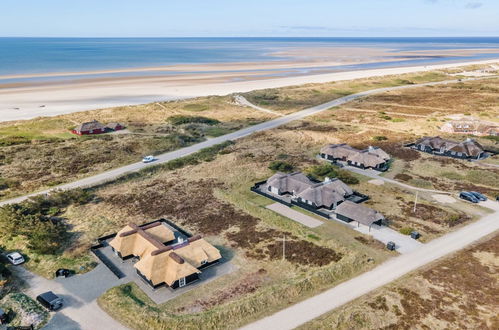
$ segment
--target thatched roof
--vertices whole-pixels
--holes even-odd
[[[77,131],[86,131],[102,129],[103,131],[106,127],[106,126],[95,120],[94,120],[90,122],[86,122],[79,125],[73,130]]]
[[[114,130],[118,127],[125,127],[124,125],[116,122],[111,122],[106,125],[106,127],[111,129]]]
[[[329,207],[332,205],[345,200],[345,197],[353,194],[353,190],[340,180],[338,179],[334,179],[332,180],[315,184],[306,189],[297,196],[301,198],[312,202],[318,207]]]
[[[350,146],[346,144],[331,144],[322,148],[320,152],[323,154],[329,155],[335,159],[344,159],[348,161],[355,162],[362,164],[366,167],[375,167],[386,162],[390,157],[387,153],[380,148],[371,146],[364,150],[359,150]]]
[[[171,241],[175,239],[174,232],[165,226],[160,222],[156,222],[146,226],[140,227],[132,223],[123,228],[109,244],[124,257],[132,255],[141,257],[154,251],[165,247],[163,243]]]
[[[352,147],[346,144],[329,144],[320,149],[320,153],[322,153],[330,156],[336,159],[348,158],[351,155],[359,152],[359,150]]]
[[[348,201],[345,201],[337,207],[335,211],[337,215],[341,215],[365,225],[369,226],[378,221],[384,219],[383,215],[377,211],[365,206]]]
[[[160,222],[156,222],[149,225],[141,227],[134,224],[130,224],[121,230],[109,244],[124,257],[132,255],[140,257],[140,259],[134,266],[143,275],[151,281],[154,286],[163,282],[170,286],[179,279],[195,273],[201,273],[198,269],[203,263],[209,263],[221,259],[221,255],[218,249],[214,247],[199,236],[195,236],[190,238],[185,242],[174,245],[164,245],[163,242],[168,242],[175,239],[174,233]]]
[[[300,172],[298,172],[287,174],[278,172],[267,180],[267,185],[271,187],[277,188],[282,193],[293,193],[298,194],[309,187],[314,184],[309,178]]]
[[[479,155],[484,152],[483,147],[479,143],[472,139],[467,139],[463,142],[458,142],[450,140],[444,139],[438,136],[434,137],[425,137],[415,142],[416,145],[421,145],[430,147],[431,149],[438,150],[459,152],[464,154],[470,157],[475,157]]]

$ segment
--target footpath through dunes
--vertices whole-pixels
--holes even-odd
[[[163,101],[179,100],[204,96],[223,95],[248,92],[255,90],[299,85],[313,83],[323,83],[419,72],[426,72],[434,70],[441,70],[460,66],[493,64],[498,63],[499,59],[441,64],[386,68],[286,77],[234,81],[234,77],[213,77],[207,80],[201,77],[192,77],[187,80],[177,77],[172,81],[172,76],[156,77],[141,77],[119,78],[102,81],[90,81],[86,80],[71,82],[62,82],[46,85],[25,87],[5,86],[0,89],[0,121],[10,121],[35,118],[41,116],[51,116],[102,108],[142,104]]]
[[[10,199],[0,202],[0,206],[2,205],[22,202],[30,197],[49,193],[55,190],[68,190],[78,188],[87,188],[113,180],[130,173],[137,172],[143,169],[161,164],[190,155],[206,148],[229,141],[233,141],[247,136],[253,133],[272,129],[296,120],[311,116],[326,110],[363,97],[374,94],[389,91],[420,87],[454,83],[462,81],[467,81],[478,80],[487,78],[479,77],[481,78],[473,78],[425,83],[382,88],[365,91],[349,95],[306,109],[287,115],[280,117],[224,135],[204,141],[194,145],[177,150],[161,154],[157,156],[155,161],[150,163],[139,162],[114,169],[92,176],[79,180],[22,196]]]

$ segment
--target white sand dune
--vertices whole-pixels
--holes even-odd
[[[186,77],[141,77],[69,82],[64,83],[5,88],[0,90],[0,121],[8,121],[35,118],[41,116],[54,116],[62,114],[108,107],[131,105],[212,95],[224,95],[268,88],[273,88],[310,83],[318,83],[388,75],[419,72],[442,69],[473,64],[489,64],[498,63],[499,59],[491,60],[442,64],[422,66],[402,67],[363,70],[278,78],[268,78],[245,76],[243,81],[234,81],[233,73],[228,80],[227,75],[203,74]]]

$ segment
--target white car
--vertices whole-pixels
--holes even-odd
[[[8,261],[14,265],[18,265],[24,263],[25,261],[24,257],[18,252],[14,252],[7,255],[7,259],[10,260]]]
[[[149,163],[155,160],[154,156],[150,155],[149,156],[145,156],[142,160],[143,163]]]

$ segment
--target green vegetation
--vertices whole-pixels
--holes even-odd
[[[396,123],[399,122],[405,122],[405,119],[403,118],[395,118],[391,119],[391,121]]]
[[[385,136],[374,136],[371,138],[375,141],[385,141],[389,139]]]
[[[27,250],[39,254],[54,254],[60,250],[64,243],[68,238],[67,226],[62,219],[55,217],[62,213],[62,208],[66,207],[72,204],[80,205],[88,202],[94,197],[87,192],[80,189],[66,192],[56,192],[51,197],[37,196],[27,201],[17,204],[10,204],[0,207],[0,232],[2,235],[2,240],[11,240],[17,237],[22,237],[27,242],[26,246]]]
[[[283,161],[274,161],[270,163],[269,168],[270,169],[274,171],[287,172],[292,172],[294,168],[295,167],[291,164],[287,162]]]
[[[0,300],[0,305],[4,310],[11,311],[14,318],[9,322],[10,326],[28,326],[33,325],[34,329],[41,329],[45,325],[49,318],[50,314],[36,302],[28,296],[22,293],[10,293]]]
[[[205,104],[193,103],[189,104],[187,104],[183,106],[183,109],[188,111],[197,112],[205,111],[209,109],[209,105]]]
[[[399,232],[404,235],[409,235],[415,230],[411,227],[404,227],[400,229]]]
[[[211,125],[215,125],[221,123],[218,120],[201,116],[191,116],[179,115],[175,115],[168,118],[167,121],[173,125],[178,125],[189,124],[194,123]]]
[[[323,181],[327,177],[331,179],[333,178],[337,178],[347,184],[359,184],[359,179],[351,174],[350,172],[343,170],[338,167],[328,163],[325,163],[320,165],[316,165],[309,168],[306,171],[310,176],[317,180]]]

